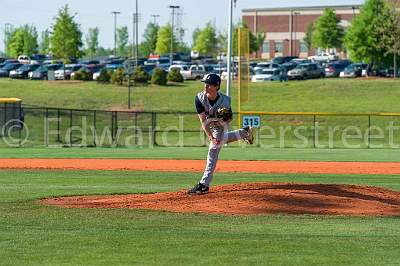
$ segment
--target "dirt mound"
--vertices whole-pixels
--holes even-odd
[[[400,216],[400,193],[383,188],[346,185],[275,183],[243,183],[239,184],[212,187],[209,194],[190,196],[185,191],[149,194],[98,196],[79,196],[45,199],[40,202],[49,205],[55,205],[70,208],[117,208],[146,209],[179,212],[246,215],[261,214],[275,214],[280,213],[297,214],[335,215],[358,216]]]

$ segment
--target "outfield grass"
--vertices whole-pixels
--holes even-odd
[[[82,209],[67,209],[39,205],[37,200],[44,197],[81,194],[142,193],[186,189],[198,180],[198,174],[182,173],[133,172],[119,171],[14,171],[0,171],[0,249],[1,265],[161,265],[338,265],[397,265],[400,260],[400,219],[396,217],[331,217],[306,215],[302,216],[286,215],[232,216],[194,214],[183,214],[142,210]],[[279,175],[237,174],[216,174],[215,184],[261,181],[324,183],[345,183],[380,186],[400,191],[399,176],[333,175]]]
[[[293,81],[286,83],[273,82],[250,84],[250,101],[242,104],[242,109],[250,111],[287,111],[330,112],[399,112],[398,100],[400,96],[400,80],[381,79],[377,80],[357,79],[318,79],[320,80]],[[62,82],[30,81],[5,79],[0,79],[0,97],[17,97],[22,98],[25,104],[38,106],[104,110],[127,108],[127,88],[111,85],[100,84],[93,82],[66,84]],[[202,83],[194,81],[188,81],[183,84],[177,84],[163,87],[150,85],[143,87],[134,87],[132,97],[135,108],[146,111],[194,111],[194,97],[198,91],[202,90]],[[236,111],[236,90],[232,89],[233,106]],[[224,84],[221,91],[225,91]]]
[[[134,148],[130,149],[120,148],[18,148],[0,149],[0,158],[126,158],[149,159],[193,159],[206,160],[208,147],[193,148],[187,147],[183,148],[165,147],[156,147],[154,148]],[[243,148],[233,147],[224,147],[221,151],[219,158],[223,160],[283,160],[306,161],[349,161],[372,162],[399,162],[399,150],[389,149],[260,149],[252,147]]]

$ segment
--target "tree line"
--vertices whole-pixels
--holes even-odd
[[[347,52],[350,59],[354,61],[367,63],[374,67],[382,67],[392,65],[397,68],[396,58],[400,51],[400,12],[398,8],[400,7],[400,0],[393,0],[389,1],[379,0],[367,0],[361,9],[359,14],[354,17],[350,26],[346,29],[342,26],[333,9],[327,8],[322,15],[316,22],[309,25],[303,41],[309,50],[317,48],[327,49],[332,48],[338,48]]]
[[[310,24],[303,40],[309,50],[319,48],[325,49],[338,48],[348,53],[351,60],[368,63],[373,66],[392,65],[397,66],[397,56],[400,52],[400,0],[367,0],[348,28],[343,27],[333,9],[326,9],[323,14],[314,24]],[[6,56],[16,57],[22,54],[31,55],[37,53],[52,54],[54,58],[66,59],[74,58],[104,56],[113,54],[113,50],[104,48],[99,45],[99,27],[92,28],[84,35],[74,17],[69,10],[68,5],[64,5],[59,11],[51,28],[41,32],[39,41],[39,34],[34,26],[24,25],[16,28],[8,27],[5,33]],[[190,46],[182,41],[184,32],[178,29],[173,35],[172,30],[170,23],[163,26],[153,23],[148,23],[144,31],[143,40],[138,46],[139,57],[148,57],[152,52],[161,55],[170,53],[171,36],[173,36],[173,46],[174,52],[189,52],[193,49],[203,55],[212,56],[222,53],[226,53],[227,47],[227,33],[217,31],[210,21],[202,28],[196,28],[192,35],[192,45]],[[129,42],[128,28],[124,26],[117,29],[117,55],[125,57],[133,56],[132,46]],[[249,32],[250,52],[259,51],[265,39],[265,33],[253,33]],[[247,28],[246,24],[240,23],[234,26],[233,45],[233,53],[237,55],[237,27]]]
[[[64,5],[59,11],[51,28],[42,31],[39,38],[36,27],[29,25],[25,25],[18,27],[8,27],[5,31],[5,55],[11,57],[15,58],[22,54],[27,55],[38,54],[52,54],[54,58],[67,59],[86,57],[92,58],[99,56],[105,56],[113,54],[113,50],[104,48],[99,45],[99,27],[89,28],[85,36],[81,31],[80,26],[75,20],[75,16],[71,14],[68,5]],[[150,54],[155,53],[160,55],[169,54],[171,46],[171,39],[173,36],[173,52],[180,52],[189,53],[192,49],[205,56],[215,56],[221,53],[226,53],[227,47],[227,32],[218,32],[210,22],[203,28],[196,28],[192,35],[192,46],[182,41],[184,32],[178,28],[172,35],[172,28],[169,23],[163,26],[150,22],[146,27],[143,36],[143,40],[138,46],[139,56],[147,58]],[[132,45],[129,41],[128,26],[123,26],[116,29],[116,55],[126,57],[132,56],[133,52]],[[257,34],[249,33],[250,45],[251,51],[258,51],[263,42],[264,34]],[[237,45],[237,33],[233,35],[234,41],[234,52]],[[248,27],[242,23],[235,25],[235,33],[238,27]]]

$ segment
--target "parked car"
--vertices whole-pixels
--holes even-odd
[[[35,54],[30,57],[31,61],[30,59],[30,64],[41,64],[48,58],[44,55],[39,54]]]
[[[310,78],[321,78],[325,76],[324,69],[321,68],[318,64],[312,63],[307,63],[305,64],[301,64],[296,67],[288,72],[288,78],[291,79],[302,79],[304,80]]]
[[[341,72],[340,73],[340,77],[344,78],[345,77],[359,77],[366,76],[368,67],[368,64],[362,63],[356,63],[348,66]]]
[[[6,65],[0,69],[0,77],[9,77],[10,70],[11,71],[17,69],[23,65],[24,64],[18,63],[11,63]]]
[[[259,69],[266,68],[280,68],[280,64],[275,63],[271,62],[260,62],[262,63],[258,63],[254,68],[254,72],[255,71]]]
[[[131,59],[133,58],[129,59],[128,59],[123,62],[124,68],[128,69],[129,68],[134,68],[136,65],[136,59]],[[143,66],[146,60],[145,58],[138,58],[137,60],[137,64],[141,66]]]
[[[147,65],[154,65],[159,66],[161,64],[168,64],[170,61],[170,59],[166,57],[162,57],[158,58],[151,58],[147,60],[144,64]]]
[[[26,64],[30,64],[31,60],[31,58],[29,56],[25,55],[21,55],[17,57],[19,58],[17,59],[19,63]]]
[[[338,62],[334,62],[326,64],[325,69],[325,73],[326,77],[339,77],[341,71],[342,72],[349,64],[350,63],[346,62],[336,61]]]
[[[70,65],[65,65],[65,71],[64,73],[64,68],[61,68],[55,71],[54,74],[54,78],[57,80],[61,80],[65,79],[69,80],[71,78],[71,74],[75,71],[76,71],[81,68],[82,65],[78,64],[68,64]]]
[[[310,56],[307,58],[313,61],[334,61],[339,59],[339,57],[334,53],[328,53],[324,52],[313,56]]]
[[[61,64],[51,64],[49,65],[43,65],[28,74],[28,77],[32,80],[37,80],[35,79],[43,80],[47,80],[48,78],[48,71],[55,71],[59,69],[64,66]]]
[[[0,69],[7,65],[7,64],[18,63],[19,63],[18,60],[14,59],[7,59],[2,63],[0,65]]]
[[[84,65],[96,65],[101,63],[97,60],[81,60],[79,63],[79,64]]]
[[[17,79],[27,79],[28,77],[29,72],[33,71],[40,67],[40,65],[38,64],[25,64],[27,65],[23,65],[17,69],[10,71],[9,76],[10,78]]]
[[[110,70],[115,70],[119,68],[124,68],[124,65],[121,63],[109,63],[105,65],[106,68]]]
[[[71,73],[70,77],[73,78],[75,76],[76,72],[80,71],[85,72],[88,74],[89,78],[89,80],[93,80],[93,77],[94,73],[99,72],[101,68],[99,65],[82,65],[82,67],[78,69],[78,70]]]
[[[251,81],[254,82],[274,81],[279,81],[283,79],[286,75],[286,73],[283,73],[285,70],[281,68],[262,68],[264,69],[259,69],[255,71],[254,75],[252,77]]]
[[[178,69],[181,74],[182,75],[184,79],[192,79],[191,73],[190,71],[190,67],[187,65],[182,65],[174,64],[176,65],[171,65],[168,70],[169,73],[172,69]]]
[[[283,56],[279,57],[274,57],[276,58],[272,59],[272,62],[278,64],[282,64],[292,61],[293,59],[297,59],[299,57],[295,56]]]

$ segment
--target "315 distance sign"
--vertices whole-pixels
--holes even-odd
[[[259,128],[261,125],[261,121],[260,116],[243,116],[242,119],[243,127],[250,126],[255,128]]]

